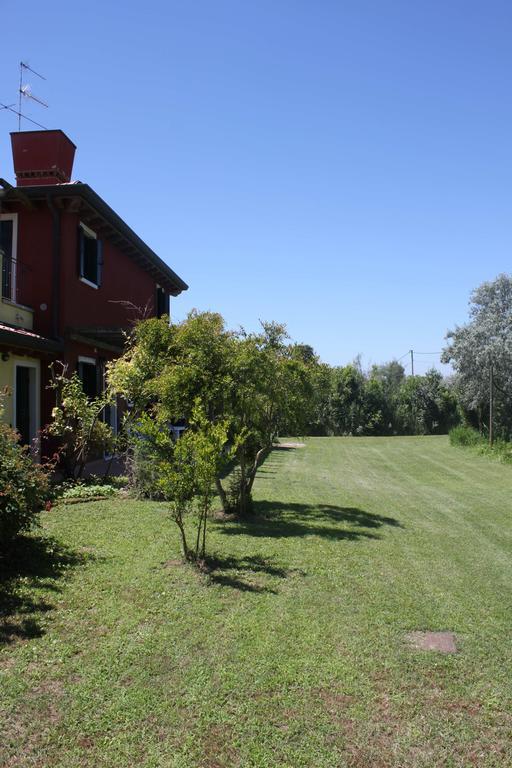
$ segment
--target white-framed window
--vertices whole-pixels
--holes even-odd
[[[99,288],[101,284],[103,261],[103,241],[98,238],[97,234],[81,221],[78,230],[79,273],[80,280],[86,284],[94,288]]]
[[[1,297],[12,301],[16,301],[16,292],[17,288],[16,284],[17,272],[16,268],[17,260],[17,247],[18,217],[18,213],[8,213],[4,214],[0,214],[0,251],[1,273]]]

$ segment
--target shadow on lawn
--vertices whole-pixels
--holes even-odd
[[[361,539],[376,539],[381,538],[374,531],[385,525],[396,527],[403,527],[397,519],[372,513],[353,507],[341,507],[324,504],[314,505],[267,501],[254,501],[254,515],[241,521],[223,524],[222,532],[226,535],[246,535],[271,538],[317,536],[329,539],[355,541]],[[332,521],[339,525],[329,525]]]
[[[52,610],[54,606],[44,597],[38,597],[37,591],[60,593],[61,589],[57,582],[69,569],[89,561],[93,556],[89,554],[77,553],[51,538],[20,537],[10,548],[8,553],[0,554],[0,647],[17,639],[27,639],[40,637],[45,633],[40,622],[42,615]]]
[[[274,565],[271,561],[257,555],[240,557],[224,557],[216,555],[208,558],[209,576],[210,583],[222,585],[243,591],[278,594],[276,590],[260,582],[256,583],[239,578],[240,573],[247,577],[253,574],[256,578],[269,576],[276,578],[285,578],[294,573],[305,576],[305,572],[296,569],[290,570]]]

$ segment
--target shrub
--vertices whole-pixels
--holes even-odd
[[[48,473],[41,465],[35,464],[27,449],[20,445],[17,433],[5,424],[0,424],[0,547],[3,547],[19,534],[27,531],[36,523],[38,514],[43,507],[49,496]]]
[[[449,437],[451,445],[457,445],[466,447],[471,446],[477,446],[485,443],[485,439],[478,431],[471,427],[466,425],[460,425],[450,430]]]
[[[512,463],[512,443],[497,438],[492,446],[487,443],[483,442],[480,449],[480,453],[494,457],[503,463]]]
[[[78,483],[68,487],[62,492],[61,497],[63,499],[90,499],[96,497],[116,496],[118,493],[117,489],[110,484],[88,484]]]

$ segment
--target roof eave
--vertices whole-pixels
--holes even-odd
[[[48,196],[61,198],[80,197],[87,203],[115,229],[132,244],[137,251],[150,262],[152,266],[158,270],[168,283],[169,293],[173,296],[177,296],[189,287],[124,221],[89,185],[79,182],[66,184],[23,186],[22,191],[24,196],[29,199],[44,199]],[[6,194],[13,193],[17,188],[13,187]]]

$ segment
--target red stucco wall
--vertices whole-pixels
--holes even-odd
[[[61,334],[66,328],[73,327],[103,326],[112,327],[129,327],[136,314],[119,302],[129,301],[138,307],[144,308],[147,304],[152,312],[154,307],[156,284],[154,279],[128,256],[105,239],[103,247],[103,265],[101,286],[97,289],[85,284],[79,279],[77,259],[77,232],[80,219],[77,215],[65,214],[62,220],[61,319]]]

